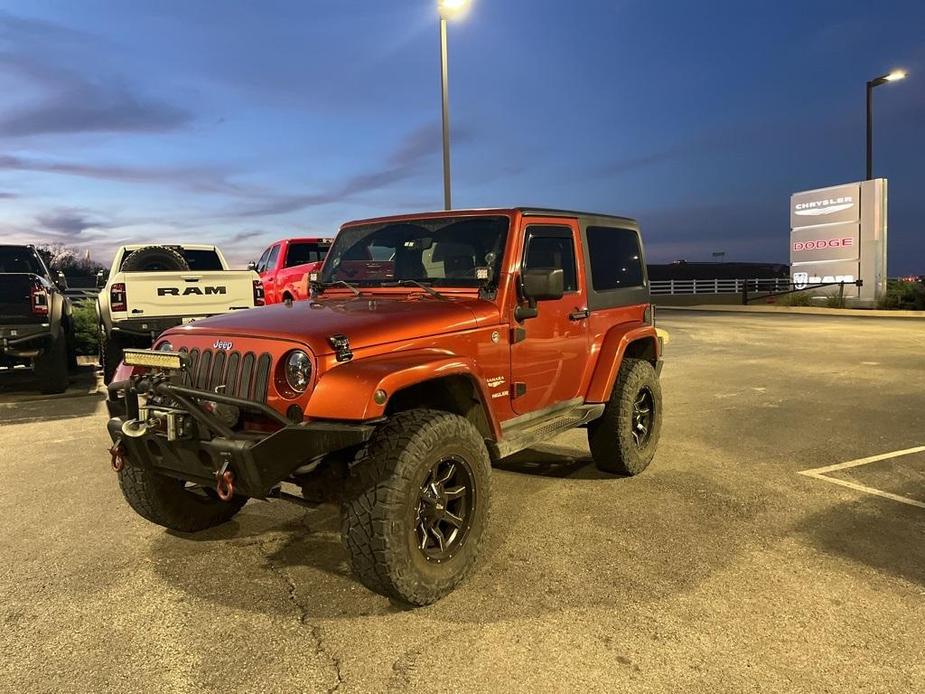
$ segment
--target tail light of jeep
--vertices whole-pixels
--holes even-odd
[[[254,306],[265,306],[265,295],[264,288],[260,280],[253,280],[253,290]]]
[[[116,283],[111,286],[110,291],[110,310],[113,312],[122,312],[127,311],[127,303],[126,288],[124,283]]]
[[[30,296],[31,310],[34,315],[47,316],[49,312],[49,300],[47,288],[41,282],[35,281],[31,289]]]

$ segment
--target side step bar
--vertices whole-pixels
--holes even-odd
[[[504,428],[503,437],[500,441],[487,443],[493,460],[501,459],[549,439],[554,436],[588,423],[602,416],[606,404],[600,404],[584,404],[557,410],[545,416],[533,417],[522,423],[515,422]]]

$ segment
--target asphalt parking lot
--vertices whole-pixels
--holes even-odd
[[[193,537],[169,533],[136,517],[123,501],[107,457],[104,407],[87,366],[67,398],[29,399],[18,374],[0,374],[0,596],[0,691],[440,692],[473,691],[898,692],[920,690],[925,678],[922,643],[925,608],[925,341],[925,321],[664,311],[659,321],[672,335],[662,376],[666,415],[659,454],[643,476],[623,479],[599,474],[591,463],[583,432],[576,431],[503,462],[496,470],[491,528],[479,569],[467,583],[435,606],[413,610],[396,607],[353,581],[337,533],[337,509],[251,502],[230,525]]]

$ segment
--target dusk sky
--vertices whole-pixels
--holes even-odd
[[[299,2],[0,0],[0,239],[7,242],[59,242],[90,251],[107,265],[115,246],[128,242],[215,242],[238,265],[256,257],[268,242],[291,235],[332,235],[344,220],[442,207],[436,0],[303,0]],[[908,80],[876,89],[875,174],[890,179],[889,274],[925,272],[925,1],[840,1],[476,0],[466,17],[450,25],[450,79],[454,166],[454,202],[457,207],[540,205],[624,214],[641,220],[650,262],[710,259],[712,251],[725,251],[729,260],[788,261],[788,197],[795,191],[858,180],[864,177],[864,82],[897,67],[909,70]]]

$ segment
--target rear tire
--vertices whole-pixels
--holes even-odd
[[[122,272],[172,271],[186,271],[190,269],[186,260],[179,252],[164,246],[149,246],[137,250],[130,253],[123,263],[121,268]]]
[[[118,475],[120,487],[126,500],[133,510],[148,521],[175,531],[186,532],[197,532],[228,522],[248,501],[247,497],[235,496],[228,502],[221,501],[208,490],[200,488],[194,492],[187,489],[183,481],[159,474],[148,468],[128,460]]]
[[[113,335],[107,336],[101,331],[99,343],[99,358],[103,373],[103,378],[104,384],[108,385],[112,380],[117,369],[122,360],[125,346],[121,339]]]
[[[62,333],[50,343],[40,355],[34,358],[33,365],[34,373],[38,380],[40,392],[44,394],[57,394],[65,391],[69,384],[68,353],[66,336]]]
[[[377,430],[352,464],[343,506],[342,534],[355,574],[365,586],[388,597],[414,605],[428,605],[447,595],[470,573],[475,564],[489,514],[491,477],[489,456],[482,436],[468,420],[451,413],[429,410],[413,410],[396,414]]]
[[[588,425],[588,436],[592,457],[598,469],[610,473],[633,476],[641,473],[649,464],[655,455],[662,423],[662,399],[659,381],[654,368],[649,362],[637,359],[625,358],[622,363],[610,398],[601,417]]]

